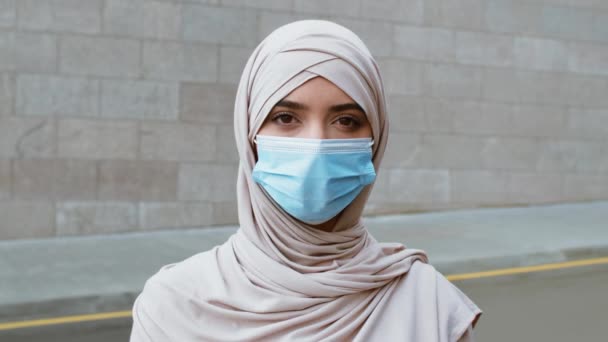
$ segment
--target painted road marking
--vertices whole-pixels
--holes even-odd
[[[448,275],[447,279],[451,281],[455,281],[484,278],[512,275],[530,273],[547,271],[577,267],[597,265],[608,264],[608,256],[602,258],[588,259],[557,263],[493,270],[480,272],[461,274]],[[125,318],[131,318],[131,310],[127,311],[121,311],[91,314],[68,316],[24,321],[0,323],[0,331],[56,325],[87,322]]]
[[[601,257],[603,258],[587,259],[557,263],[520,267],[502,269],[479,272],[471,273],[450,275],[445,278],[451,281],[456,281],[474,279],[503,276],[539,272],[562,269],[585,266],[608,264],[608,257]]]
[[[58,317],[54,318],[41,319],[24,321],[14,322],[0,323],[0,331],[27,328],[74,323],[97,321],[122,318],[131,318],[131,311],[118,311],[116,312],[111,312],[91,314]]]

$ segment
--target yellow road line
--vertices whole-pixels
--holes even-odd
[[[457,274],[446,276],[451,281],[455,281],[503,276],[546,271],[569,268],[604,264],[608,264],[608,257],[601,257],[603,258],[588,259],[558,263],[502,269],[471,273],[461,274]],[[117,311],[115,312],[110,312],[81,315],[67,316],[52,318],[13,322],[0,323],[0,331],[12,330],[24,328],[31,328],[45,326],[97,321],[124,318],[131,318],[131,311]]]
[[[43,326],[85,322],[113,319],[122,318],[131,318],[131,311],[118,311],[116,312],[111,312],[91,314],[59,317],[53,318],[24,321],[14,322],[0,323],[0,331],[7,330],[11,330],[23,328],[30,328]]]
[[[601,257],[603,258],[588,259],[565,262],[521,267],[510,268],[463,274],[448,275],[447,280],[454,281],[465,280],[512,275],[519,274],[538,272],[569,268],[604,264],[608,264],[608,257]]]

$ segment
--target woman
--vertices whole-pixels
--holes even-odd
[[[240,159],[237,189],[240,229],[224,244],[176,264],[165,266],[147,282],[133,309],[134,322],[131,341],[259,341],[283,340],[326,341],[469,341],[472,337],[472,327],[481,311],[463,294],[430,266],[424,253],[396,244],[377,243],[361,223],[361,214],[372,187],[387,141],[388,126],[382,82],[377,66],[369,51],[356,35],[342,26],[326,21],[300,21],[278,28],[256,48],[246,65],[240,82],[235,105],[235,132]]]

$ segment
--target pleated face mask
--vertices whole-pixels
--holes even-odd
[[[375,179],[376,175],[372,159],[372,138],[338,139],[310,139],[266,136],[258,135],[256,139],[258,158],[252,174],[253,180],[260,184],[278,205],[291,215],[301,221],[311,224],[323,223],[334,217],[353,201],[365,186],[371,184]]]

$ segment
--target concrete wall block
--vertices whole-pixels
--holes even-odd
[[[591,39],[602,42],[608,42],[608,12],[596,12],[593,16],[592,34]]]
[[[160,123],[145,122],[141,124],[140,133],[141,144],[140,151],[140,158],[147,160],[158,160],[188,162],[189,161],[209,161],[213,160],[215,156],[217,138],[216,127],[202,124],[194,124],[190,123],[186,124]]]
[[[246,47],[247,48],[238,47],[222,46],[220,49],[220,57],[219,62],[220,66],[219,71],[219,82],[223,84],[233,84],[235,85],[239,83],[242,72],[246,64],[247,60],[253,51],[252,48]]]
[[[538,34],[540,31],[540,23],[542,16],[542,7],[540,3],[536,2],[517,1],[511,0],[488,0],[485,8],[483,22],[484,26],[491,31],[497,32],[514,33],[527,33]]]
[[[139,204],[139,216],[140,226],[142,230],[170,229],[183,228],[198,228],[208,226],[214,223],[213,203],[208,202],[144,202]]]
[[[66,77],[35,74],[22,74],[17,77],[17,90],[16,109],[17,115],[51,116],[55,115],[87,117],[94,117],[98,115],[99,111],[98,105],[99,81],[87,78]]]
[[[601,75],[608,76],[608,46],[604,45],[587,43],[569,43],[568,69],[571,71],[576,72],[597,75]]]
[[[427,35],[428,48],[427,59],[436,62],[454,62],[456,59],[456,45],[455,32],[449,29],[435,28],[427,28],[428,37]]]
[[[363,0],[361,3],[360,16],[363,18],[378,19],[383,21],[388,20],[396,21],[404,23],[422,24],[424,22],[425,4],[428,1],[422,0],[382,0],[378,1],[372,0]],[[352,6],[352,3],[346,6]]]
[[[485,205],[490,204],[504,204],[508,199],[507,197],[509,181],[509,175],[506,171],[486,170],[450,170],[451,200],[456,203],[477,204]]]
[[[202,201],[223,202],[232,202],[236,201],[236,193],[237,165],[225,164],[184,163],[180,165],[179,178],[179,194],[178,198],[183,201]]]
[[[608,200],[608,175],[580,174],[568,174],[564,176],[563,195],[565,201],[571,201]]]
[[[65,158],[92,159],[135,159],[137,152],[137,126],[135,122],[125,121],[98,121],[79,119],[60,120],[58,124],[58,156]]]
[[[451,104],[451,109],[453,112],[453,131],[457,133],[479,134],[508,135],[512,122],[512,105],[499,103],[470,101],[453,101]]]
[[[393,37],[394,53],[396,56],[424,60],[429,54],[429,47],[430,29],[422,27],[414,26],[395,25]]]
[[[608,170],[608,158],[603,154],[607,150],[605,144],[592,142],[574,141],[557,141],[551,140],[549,141],[543,141],[540,145],[540,156],[537,167],[537,171],[576,172],[580,171],[585,172],[592,172],[596,173]]]
[[[174,120],[178,119],[178,101],[179,85],[175,82],[166,83],[146,81],[133,81],[103,80],[101,83],[101,106],[100,113],[102,118],[129,118],[147,120],[145,119]]]
[[[239,222],[238,217],[238,205],[236,201],[231,202],[224,202],[212,203],[213,209],[213,225],[238,225]]]
[[[606,89],[608,89],[608,77],[600,77],[591,75],[571,74],[564,75],[565,98],[567,99],[568,104],[575,106],[583,106],[593,108],[604,108],[608,107],[608,96],[606,96]]]
[[[221,0],[221,5],[225,6],[234,7],[242,7],[263,9],[280,10],[290,10],[293,8],[293,4],[291,0]]]
[[[566,128],[568,136],[581,139],[589,139],[608,140],[608,109],[602,110],[596,109],[598,110],[587,109],[575,107],[571,107],[568,112]]]
[[[71,74],[116,77],[125,77],[134,78],[140,76],[140,42],[131,39],[100,37],[68,36],[64,36],[60,41],[60,71]]]
[[[390,56],[392,53],[392,43],[390,38],[393,34],[393,24],[383,21],[378,22],[374,21],[369,21],[358,19],[355,20],[351,19],[336,18],[332,20],[339,24],[343,25],[351,30],[359,36],[365,43],[375,57],[385,56]]]
[[[18,22],[18,27],[23,29],[34,30],[75,32],[84,33],[96,33],[100,32],[101,26],[101,12],[103,1],[101,0],[17,0]]]
[[[375,207],[374,203],[380,203],[384,202],[389,201],[389,178],[388,174],[389,170],[386,164],[383,160],[380,170],[376,170],[376,178],[373,184],[373,188],[371,193],[366,204],[366,207],[370,206]]]
[[[540,105],[515,105],[513,108],[513,118],[511,127],[511,131],[514,135],[530,137],[561,137],[565,136],[566,130],[567,118],[566,107],[562,106]]]
[[[416,132],[423,132],[428,131],[428,123],[426,109],[426,102],[429,101],[418,96],[412,96],[395,95],[388,97],[387,105],[388,109],[388,118],[390,122],[391,131]]]
[[[564,81],[566,76],[562,73],[517,71],[516,76],[518,79],[518,89],[520,101],[524,103],[529,103],[561,105],[567,104],[568,100],[567,94],[568,88]]]
[[[599,9],[608,9],[608,3],[602,0],[543,0],[543,2],[548,4],[555,5],[561,5],[584,9],[586,8]]]
[[[15,113],[14,108],[15,88],[15,78],[12,74],[4,73],[0,73],[0,117],[12,116]]]
[[[448,170],[440,170],[426,169],[414,170],[390,169],[388,174],[389,178],[389,188],[388,201],[404,203],[445,203],[450,201],[450,179]]]
[[[14,48],[15,58],[15,69],[21,72],[56,72],[58,63],[57,39],[55,35],[33,33],[17,32],[15,35],[15,44]]]
[[[294,0],[294,9],[296,12],[313,14],[324,15],[329,15],[345,17],[357,17],[364,11],[359,11],[362,6],[359,1],[354,2],[347,0]]]
[[[514,57],[514,40],[512,36],[491,34],[476,32],[462,32],[456,32],[456,61],[463,64],[483,65],[505,67],[512,66]]]
[[[593,37],[593,10],[581,9],[560,6],[544,5],[541,12],[540,31],[543,35],[567,39],[579,39],[586,40]]]
[[[55,210],[52,202],[42,201],[0,201],[0,217],[3,217],[0,221],[0,240],[53,237],[55,233],[55,225],[54,218]]]
[[[234,129],[232,125],[221,125],[217,127],[217,136],[216,153],[215,160],[219,162],[237,163],[239,159],[235,138]]]
[[[379,67],[383,76],[383,80],[386,94],[418,95],[422,94],[424,89],[423,85],[424,63],[408,61],[397,59],[385,59],[379,58],[378,61]]]
[[[0,159],[0,201],[7,200],[11,198],[11,186],[12,182],[11,177],[11,159]]]
[[[16,68],[15,32],[11,31],[0,32],[0,71],[14,71]]]
[[[16,0],[0,0],[0,27],[5,28],[10,28],[16,26]]]
[[[593,151],[589,154],[592,154],[596,157],[587,164],[579,166],[580,171],[600,172],[608,175],[608,143],[604,142],[593,145]]]
[[[425,131],[431,133],[449,133],[454,131],[454,118],[455,116],[453,103],[458,99],[441,98],[436,99],[430,99],[425,101],[425,111],[426,125],[427,127]]]
[[[133,231],[137,229],[137,207],[135,203],[127,202],[61,202],[57,204],[56,220],[57,232],[57,236],[76,235],[106,234]]]
[[[427,92],[434,96],[450,98],[456,98],[479,99],[481,96],[482,70],[476,67],[445,64],[427,64],[425,75],[426,79],[424,84],[428,87]]]
[[[481,156],[483,168],[492,169],[515,170],[535,170],[539,157],[539,144],[535,139],[527,138],[493,138],[488,138],[483,141]]]
[[[99,192],[98,199],[103,200],[133,200],[156,201],[174,201],[177,196],[178,164],[174,162],[154,161],[136,161],[114,160],[106,160],[99,163]]]
[[[460,169],[481,168],[481,157],[483,145],[483,139],[475,137],[462,135],[440,134],[428,134],[423,136],[422,146],[419,153],[417,165],[428,168],[442,168]]]
[[[198,83],[182,82],[180,85],[180,120],[189,122],[213,124],[232,124],[234,113],[234,103],[237,89],[235,85],[220,85],[213,83]]]
[[[29,159],[25,160],[17,160],[13,161],[13,178],[14,198],[27,200],[25,199],[35,200],[40,199],[73,200],[91,200],[96,198],[96,183],[97,175],[95,162],[91,161],[75,160],[46,160]]]
[[[218,63],[219,52],[217,46],[171,42],[145,42],[143,48],[143,74],[145,78],[152,79],[179,81],[188,81],[215,82],[218,78]]]
[[[163,39],[176,39],[180,36],[181,18],[181,4],[172,2],[149,0],[132,0],[128,1],[120,0],[107,0],[103,12],[104,32],[107,33],[137,37]]]
[[[258,21],[257,38],[256,42],[263,40],[266,36],[279,27],[298,20],[309,19],[312,17],[308,14],[288,12],[264,11],[262,10],[258,12]],[[324,15],[319,15],[314,17],[320,19],[328,17]],[[253,46],[248,48],[253,51]]]
[[[176,1],[182,2],[186,2],[202,4],[215,5],[219,5],[221,0],[178,0]],[[170,1],[174,1],[172,0],[167,0]]]
[[[569,53],[567,45],[564,42],[556,40],[528,37],[515,37],[515,53],[514,51],[515,66],[519,68],[550,71],[568,71],[568,59]]]
[[[482,90],[483,98],[487,100],[532,104],[565,105],[569,102],[570,96],[568,93],[570,86],[566,83],[567,77],[564,73],[559,73],[537,72],[531,71],[515,71],[507,69],[496,69],[488,68],[483,71],[483,85]]]
[[[0,158],[51,158],[55,156],[55,129],[52,120],[30,118],[0,117]]]
[[[226,8],[203,6],[196,4],[183,4],[182,9],[182,30],[181,38],[185,40],[219,44],[250,46],[256,46],[257,25],[256,11],[250,9],[230,8]]]
[[[425,10],[426,23],[438,26],[471,29],[479,29],[483,27],[483,19],[484,0],[425,0]]]
[[[424,59],[437,62],[454,62],[456,49],[455,32],[448,29],[429,27],[419,27],[398,25],[400,26],[395,26],[393,35],[394,53],[397,56],[416,59]]]
[[[400,168],[418,166],[417,162],[420,156],[422,145],[422,138],[420,134],[405,133],[395,132],[391,132],[389,140],[382,163],[383,167]]]
[[[513,204],[533,204],[559,202],[563,197],[563,177],[561,174],[541,173],[515,173],[510,175],[508,190],[509,202]]]

